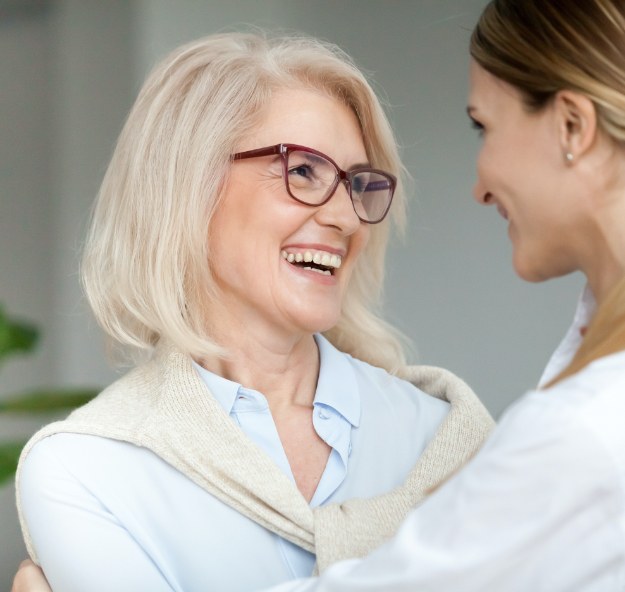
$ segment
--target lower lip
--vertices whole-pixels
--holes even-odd
[[[512,240],[512,235],[514,231],[513,225],[510,221],[508,225],[507,233],[510,239]]]
[[[323,274],[296,266],[289,263],[283,259],[283,263],[288,266],[291,271],[294,272],[299,276],[323,285],[327,285],[329,286],[337,284],[337,279],[335,275],[327,275]]]

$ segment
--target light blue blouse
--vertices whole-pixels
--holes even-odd
[[[40,559],[53,588],[67,592],[83,590],[88,581],[90,591],[179,591],[190,592],[254,590],[313,573],[314,556],[264,528],[221,502],[148,450],[127,443],[86,435],[58,434],[39,442],[28,456],[22,472],[22,506]],[[337,350],[324,337],[316,336],[320,357],[320,370],[313,410],[313,425],[319,436],[332,447],[331,455],[310,505],[314,506],[381,494],[401,484],[449,410],[448,404],[423,393],[411,384]],[[264,395],[195,366],[211,392],[242,430],[273,459],[288,477],[293,476]]]

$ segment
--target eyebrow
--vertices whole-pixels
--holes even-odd
[[[362,163],[356,163],[347,168],[346,171],[348,172],[355,169],[366,168],[373,168],[370,163],[367,161]],[[318,161],[324,158],[313,153],[305,153],[307,158],[313,161]],[[330,158],[332,157],[327,157]]]
[[[327,163],[327,159],[319,155],[309,152],[302,152],[305,156],[303,157],[307,160],[311,162],[317,163],[321,161],[326,161]]]

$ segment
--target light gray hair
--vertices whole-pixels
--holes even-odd
[[[210,36],[180,47],[157,65],[145,82],[123,128],[95,204],[83,257],[82,272],[83,287],[97,320],[114,342],[142,350],[151,349],[162,337],[172,341],[183,351],[197,358],[225,354],[208,332],[208,314],[217,296],[209,265],[208,233],[231,167],[231,155],[259,124],[274,91],[296,87],[323,92],[350,107],[358,117],[370,165],[391,172],[400,179],[389,218],[372,227],[368,246],[358,261],[346,294],[339,323],[325,334],[340,350],[392,372],[405,362],[401,334],[382,319],[379,311],[384,277],[384,260],[391,225],[401,229],[405,222],[405,199],[401,179],[404,173],[390,125],[372,87],[350,58],[337,46],[311,38],[293,36],[274,38],[259,34],[235,33]]]

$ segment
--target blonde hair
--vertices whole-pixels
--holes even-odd
[[[472,34],[470,45],[470,54],[481,67],[520,90],[529,110],[539,110],[546,106],[559,90],[568,89],[582,93],[592,100],[596,109],[600,127],[612,137],[620,141],[625,140],[625,4],[619,0],[569,0],[558,2],[547,0],[493,0],[485,8]]]
[[[598,309],[584,336],[583,340],[572,361],[559,375],[545,386],[548,387],[574,374],[596,359],[621,351],[625,349],[625,278],[622,278],[610,291]]]
[[[570,0],[558,2],[551,0],[493,0],[485,8],[472,34],[470,52],[474,60],[493,75],[519,89],[528,111],[538,111],[547,106],[557,92],[566,89],[578,92],[592,100],[596,110],[599,127],[617,143],[625,142],[625,3],[620,0]],[[594,360],[625,349],[625,277],[614,287],[598,309],[571,364],[547,386],[552,385],[580,370]]]
[[[207,332],[209,310],[217,297],[210,271],[208,233],[230,169],[231,155],[262,120],[264,110],[276,90],[294,87],[322,91],[352,108],[359,121],[367,154],[372,166],[390,171],[400,179],[389,218],[372,227],[369,242],[355,269],[344,300],[341,319],[326,335],[342,351],[392,372],[405,362],[400,333],[383,320],[379,313],[384,274],[384,260],[391,224],[401,229],[405,222],[405,199],[401,181],[403,173],[391,127],[371,86],[352,60],[335,45],[304,37],[269,38],[260,34],[235,33],[210,36],[179,48],[163,60],[148,77],[125,123],[97,198],[83,256],[82,276],[85,293],[98,321],[113,341],[129,349],[149,350],[163,337],[194,357],[226,354]]]

